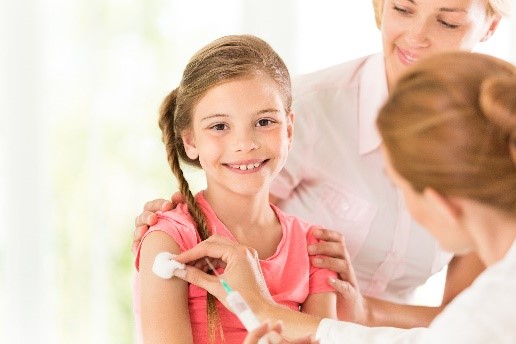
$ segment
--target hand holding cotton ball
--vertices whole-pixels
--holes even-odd
[[[185,270],[185,264],[176,261],[173,259],[177,256],[169,252],[161,252],[155,257],[154,262],[152,267],[152,271],[158,276],[164,279],[169,279],[174,276],[172,275],[176,269],[180,269]]]

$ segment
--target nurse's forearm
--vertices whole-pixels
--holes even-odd
[[[286,337],[290,339],[298,338],[307,335],[311,334],[315,335],[318,325],[322,319],[311,315],[292,310],[288,308],[263,302],[259,307],[252,307],[260,321],[270,320],[273,324],[276,321],[283,321],[283,330],[282,334]]]
[[[373,298],[367,298],[367,300],[370,312],[367,326],[386,326],[402,328],[427,327],[437,315],[442,311],[441,307],[416,306],[410,305],[398,304]]]
[[[457,256],[452,259],[448,267],[442,305],[438,307],[415,306],[398,304],[393,303],[376,299],[368,298],[369,313],[368,326],[391,326],[403,328],[423,327],[427,327],[439,313],[443,310],[445,306],[466,288],[470,286],[474,279],[486,268],[475,253],[463,256]]]

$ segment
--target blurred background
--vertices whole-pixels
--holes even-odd
[[[312,71],[380,50],[380,35],[375,25],[371,1],[309,0],[230,0],[220,1],[198,0],[181,1],[177,0],[1,0],[0,7],[0,343],[134,343],[134,332],[131,299],[133,256],[130,250],[135,218],[147,200],[170,197],[177,187],[168,166],[157,123],[157,111],[162,98],[177,85],[186,62],[196,50],[219,36],[235,33],[253,33],[267,40],[285,60],[293,75]],[[493,38],[479,47],[483,51],[516,63],[516,20],[505,20]],[[418,302],[431,304],[439,299],[440,282],[431,282],[420,291]],[[191,170],[190,177],[196,190],[203,187],[202,174]]]

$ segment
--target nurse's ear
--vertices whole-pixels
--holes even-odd
[[[494,33],[496,30],[502,18],[500,14],[493,14],[488,20],[489,24],[488,28],[484,35],[481,39],[480,41],[483,42],[487,41]]]
[[[423,191],[423,197],[429,202],[432,207],[438,211],[441,216],[449,225],[453,226],[458,225],[461,219],[462,211],[461,205],[452,198],[447,197],[441,194],[432,188],[427,187]]]

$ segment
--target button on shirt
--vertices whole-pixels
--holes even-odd
[[[278,206],[286,212],[343,233],[362,292],[367,295],[398,302],[409,302],[414,289],[425,282],[431,275],[441,270],[453,256],[441,250],[433,238],[411,219],[401,195],[384,172],[384,161],[380,150],[381,140],[375,123],[378,112],[388,95],[383,55],[376,54],[351,61],[313,73],[299,76],[293,80],[293,110],[295,115],[293,147],[284,168],[271,185],[271,194],[279,198]]]

